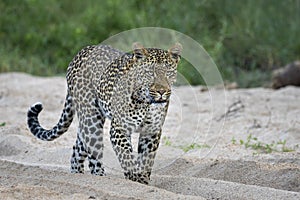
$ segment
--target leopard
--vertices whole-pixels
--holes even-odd
[[[159,48],[146,48],[138,42],[132,44],[132,51],[125,52],[105,44],[91,45],[80,50],[68,65],[66,76],[67,84],[67,93],[60,119],[52,129],[47,129],[40,125],[38,117],[43,108],[43,104],[38,102],[29,107],[27,114],[27,124],[31,133],[40,140],[49,141],[55,140],[67,131],[76,113],[78,121],[77,135],[71,158],[71,173],[84,173],[84,161],[88,159],[88,167],[92,175],[106,176],[103,160],[104,143],[103,138],[103,128],[106,120],[110,120],[110,128],[109,133],[112,146],[126,179],[144,184],[149,184],[152,169],[162,133],[162,129],[169,106],[172,86],[176,80],[178,64],[181,58],[182,47],[181,43],[176,43],[167,50]],[[138,134],[137,153],[135,153],[131,139],[133,134]]]

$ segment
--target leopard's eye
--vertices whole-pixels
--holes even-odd
[[[182,56],[175,53],[171,53],[171,58],[175,60],[179,60],[181,57]]]
[[[134,55],[135,58],[138,59],[142,59],[144,55],[140,52],[135,52]]]

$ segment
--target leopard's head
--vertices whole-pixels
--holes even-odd
[[[182,48],[181,44],[177,43],[168,50],[164,50],[155,48],[145,48],[141,45],[137,43],[133,43],[133,56],[134,68],[137,72],[136,89],[137,89],[133,96],[137,100],[149,103],[161,103],[168,102],[171,94],[171,85],[175,82],[176,78],[177,70],[177,66],[180,60]]]

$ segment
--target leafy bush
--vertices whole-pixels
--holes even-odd
[[[125,2],[120,0],[95,1],[67,0],[62,1],[56,0],[41,1],[35,0],[1,0],[0,5],[1,14],[0,23],[0,72],[13,71],[22,71],[38,75],[47,75],[64,74],[67,66],[78,50],[87,45],[99,43],[110,36],[122,31],[134,28],[148,26],[155,26],[173,29],[190,36],[202,44],[215,61],[225,79],[238,82],[242,87],[249,87],[258,86],[269,79],[270,70],[300,58],[300,2],[296,0],[277,1],[271,0],[248,0],[240,1],[222,0],[198,1],[170,0],[160,1],[144,0],[146,1],[130,0]],[[201,78],[193,76],[192,67],[180,67],[180,72],[185,75],[191,84],[204,84]],[[183,65],[189,64],[183,61]]]

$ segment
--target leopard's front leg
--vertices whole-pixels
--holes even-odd
[[[139,138],[138,151],[137,167],[138,181],[139,182],[146,184],[148,184],[150,180],[150,177],[153,165],[154,165],[154,161],[159,144],[161,135],[161,130],[155,134],[149,135],[145,135],[141,134]]]
[[[133,154],[133,149],[131,144],[131,140],[130,133],[116,122],[114,119],[112,119],[110,133],[110,139],[114,150],[118,158],[120,164],[124,171],[125,178],[128,179],[135,181],[133,175],[136,170],[136,163],[135,158]]]
[[[148,112],[145,117],[143,122],[140,127],[139,131],[140,133],[138,147],[137,170],[136,174],[138,179],[137,181],[146,184],[150,181],[150,177],[156,154],[160,141],[162,131],[162,127],[164,122],[168,107],[168,103],[162,103],[158,104],[151,104],[148,108]]]

